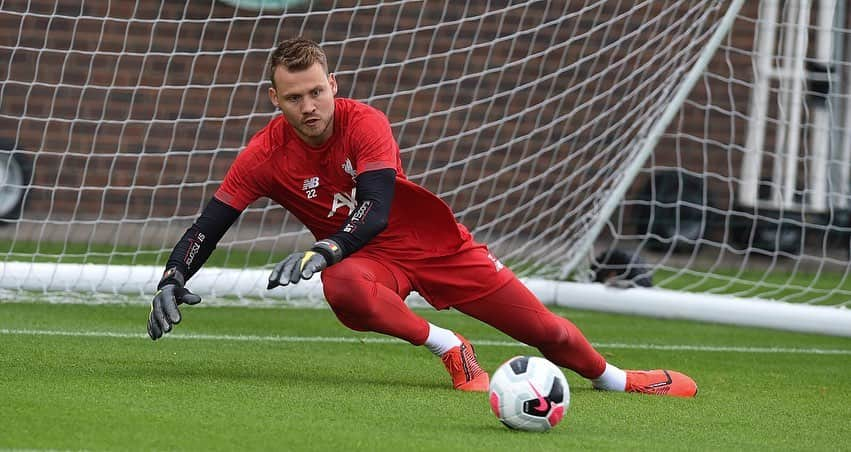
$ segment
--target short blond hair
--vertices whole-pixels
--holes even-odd
[[[271,54],[268,67],[270,79],[273,87],[275,86],[274,74],[276,69],[282,66],[289,71],[299,71],[306,70],[314,64],[318,62],[327,73],[328,68],[326,55],[324,51],[318,43],[301,37],[281,41],[276,48]]]

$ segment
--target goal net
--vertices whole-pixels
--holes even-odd
[[[388,114],[409,178],[440,195],[481,242],[485,242],[548,303],[658,315],[695,316],[688,306],[729,312],[729,306],[764,306],[772,313],[802,308],[816,317],[842,318],[851,297],[848,269],[849,64],[845,7],[839,1],[633,1],[371,2],[274,0],[91,2],[1,1],[0,6],[0,208],[1,284],[6,299],[51,296],[96,300],[99,292],[148,299],[174,244],[210,199],[240,148],[276,114],[267,97],[266,58],[279,39],[301,35],[322,43],[340,86],[338,95],[363,100]],[[189,286],[210,301],[245,302],[322,301],[317,278],[293,288],[264,291],[270,267],[290,252],[306,247],[314,240],[292,215],[265,199],[248,207]],[[839,323],[806,329],[829,333]],[[626,264],[615,262],[613,250],[627,256]],[[695,315],[714,322],[730,319]]]

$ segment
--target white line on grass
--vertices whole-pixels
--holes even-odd
[[[757,354],[764,353],[816,354],[835,355],[851,355],[851,350],[841,349],[760,347],[693,345],[681,344],[676,345],[629,343],[604,343],[594,343],[595,347],[606,349],[632,349],[719,352],[753,353]],[[390,338],[365,338],[305,336],[222,335],[183,333],[169,335],[165,340],[199,340],[222,341],[303,343],[362,343],[385,344],[408,344],[402,340]],[[10,329],[0,328],[0,335],[56,336],[135,339],[149,339],[145,333],[130,333],[103,331],[74,331],[23,329]],[[495,346],[528,347],[518,342],[510,341],[475,340],[475,346]]]

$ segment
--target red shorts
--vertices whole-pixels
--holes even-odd
[[[414,257],[390,257],[383,253],[362,249],[351,256],[374,260],[391,271],[397,283],[396,291],[403,299],[414,289],[436,309],[444,309],[479,299],[491,294],[516,278],[512,271],[491,254],[486,246],[472,241],[467,241],[457,252],[446,256],[418,258]]]

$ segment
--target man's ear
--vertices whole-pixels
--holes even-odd
[[[337,95],[338,87],[336,79],[334,75],[334,73],[329,73],[329,83],[331,87],[333,95]]]
[[[271,103],[277,108],[280,108],[279,103],[277,97],[277,93],[275,88],[274,87],[270,87],[268,92]]]

